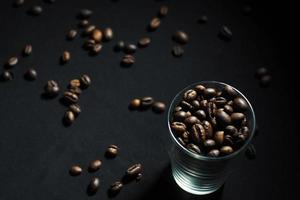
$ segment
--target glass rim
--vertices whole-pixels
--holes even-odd
[[[255,131],[256,124],[256,120],[254,110],[251,104],[248,99],[244,96],[244,94],[234,87],[226,83],[217,81],[199,81],[201,82],[196,82],[189,85],[178,92],[172,100],[172,101],[169,107],[168,112],[167,119],[168,117],[168,123],[169,135],[170,133],[172,139],[178,147],[190,156],[200,160],[211,161],[220,161],[227,160],[236,156],[244,150],[248,145],[252,139]],[[175,107],[174,105],[177,99],[186,91],[199,84],[201,84],[205,86],[205,84],[213,84],[226,86],[227,85],[231,87],[236,91],[237,91],[240,96],[246,101],[249,106],[249,109],[250,113],[248,116],[252,117],[253,123],[250,129],[251,131],[248,138],[245,142],[242,147],[241,147],[236,151],[231,154],[223,156],[217,157],[212,157],[201,155],[195,153],[190,151],[185,147],[176,139],[175,135],[172,130],[170,123],[171,115],[173,114],[173,110]]]

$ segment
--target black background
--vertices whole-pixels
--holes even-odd
[[[158,199],[164,195],[169,199],[291,199],[296,192],[299,169],[296,162],[299,149],[297,140],[295,107],[297,90],[290,50],[292,41],[291,12],[292,5],[258,1],[250,2],[253,7],[253,13],[249,16],[242,15],[241,9],[245,2],[236,0],[220,1],[163,1],[87,0],[83,1],[59,0],[52,5],[36,0],[31,0],[20,8],[12,8],[12,1],[0,1],[0,63],[5,63],[10,56],[19,55],[27,42],[33,44],[33,54],[29,57],[20,59],[19,63],[13,70],[15,79],[10,82],[0,83],[0,200],[22,199],[108,199],[106,191],[111,183],[121,178],[128,166],[139,161],[144,165],[144,178],[138,183],[134,182],[126,186],[115,199]],[[177,187],[170,175],[169,160],[164,146],[159,139],[168,136],[166,113],[158,115],[150,111],[142,112],[130,112],[127,107],[132,97],[152,96],[169,104],[179,90],[190,84],[202,80],[216,80],[226,82],[240,89],[249,99],[255,109],[260,132],[253,142],[258,152],[257,159],[252,161],[242,158],[235,171],[230,177],[221,191],[209,197],[198,197],[187,194]],[[93,83],[81,96],[80,101],[83,112],[71,127],[63,127],[62,120],[66,107],[62,106],[57,98],[53,100],[43,100],[40,95],[47,80],[53,79],[58,81],[63,92],[70,79],[79,77],[83,73],[90,75]],[[90,57],[81,47],[83,39],[78,37],[72,42],[65,40],[65,33],[71,28],[75,28],[78,22],[75,15],[82,8],[90,8],[95,12],[90,21],[101,28],[111,26],[116,36],[112,42],[105,43],[102,51],[98,56]],[[134,43],[143,35],[149,35],[153,40],[149,47],[136,53],[136,64],[129,68],[122,68],[119,63],[123,53],[113,53],[113,45],[120,39]],[[179,29],[185,30],[190,36],[190,42],[184,46],[185,52],[183,58],[174,58],[171,54],[171,49],[174,43],[171,39],[172,33]],[[102,169],[94,174],[85,172],[78,177],[71,177],[67,171],[72,164],[81,164],[85,170],[88,162],[99,157],[103,162]],[[145,27],[163,3],[169,6],[169,13],[157,31],[148,33]],[[253,75],[258,67],[268,67],[273,77],[273,82],[269,88],[262,89]],[[86,193],[86,187],[92,176],[99,176],[101,180],[101,188],[95,196],[89,197]],[[121,148],[119,156],[113,160],[106,160],[103,154],[108,144],[116,144]],[[222,41],[217,36],[220,25],[226,25],[233,31],[233,40],[229,42]],[[35,67],[39,75],[37,81],[29,82],[23,79],[23,72],[30,67]],[[26,11],[34,4],[43,5],[44,11],[40,17],[27,16]],[[64,50],[69,50],[73,56],[69,64],[59,65],[59,58]],[[210,18],[206,25],[197,25],[197,18],[204,13]]]

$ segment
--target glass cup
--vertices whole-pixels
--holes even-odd
[[[248,126],[250,130],[248,138],[243,145],[236,151],[229,155],[217,157],[209,157],[193,153],[185,148],[182,144],[180,144],[172,132],[170,125],[174,108],[176,107],[181,99],[184,92],[195,87],[196,85],[200,84],[206,87],[211,87],[221,89],[228,84],[215,81],[204,81],[190,85],[178,93],[173,100],[169,108],[168,114],[169,140],[168,151],[171,162],[172,174],[177,184],[184,190],[190,193],[198,195],[204,195],[212,193],[219,189],[224,183],[229,174],[234,167],[234,162],[239,155],[244,151],[252,139],[255,131],[255,116],[254,111],[250,103],[242,93],[233,87],[239,95],[241,97],[248,103],[249,107],[245,114],[248,121]]]

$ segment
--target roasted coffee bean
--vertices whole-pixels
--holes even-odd
[[[69,83],[69,87],[71,88],[80,87],[80,80],[78,79],[72,79]]]
[[[123,186],[122,182],[118,181],[117,181],[111,185],[110,188],[110,192],[115,193],[113,194],[120,192]]]
[[[173,114],[175,115],[173,115],[175,120],[178,121],[182,121],[187,117],[186,112],[181,110],[182,111],[178,111]]]
[[[92,194],[96,193],[98,191],[100,184],[100,179],[96,177],[94,177],[90,182],[88,188],[88,192]]]
[[[255,78],[260,79],[264,76],[268,74],[269,73],[267,68],[263,67],[261,67],[257,69],[255,74]]]
[[[201,100],[200,103],[200,108],[204,110],[207,110],[208,105],[208,101],[206,100]]]
[[[135,57],[129,54],[125,55],[124,55],[122,59],[121,64],[128,67],[135,63]]]
[[[225,145],[229,145],[230,146],[234,145],[233,139],[231,135],[225,135],[223,144]]]
[[[23,55],[28,56],[32,53],[32,45],[29,44],[25,46],[23,50]]]
[[[224,129],[225,134],[234,135],[238,132],[237,128],[231,125],[229,125],[225,127],[225,131]]]
[[[263,76],[260,80],[260,82],[259,82],[261,87],[266,87],[270,85],[272,79],[271,75],[267,75]]]
[[[92,34],[93,32],[96,28],[96,26],[94,25],[89,25],[85,28],[84,33],[86,35],[90,35],[91,39],[92,38]],[[95,36],[97,36],[96,33]]]
[[[73,112],[71,111],[67,111],[64,116],[64,121],[68,124],[72,124],[75,120],[75,116]]]
[[[222,26],[220,30],[218,36],[219,34],[219,38],[226,41],[230,41],[232,38],[232,31],[226,26]]]
[[[196,99],[197,95],[197,92],[195,90],[189,89],[191,90],[186,91],[183,96],[183,99],[186,101],[191,101],[195,99]]]
[[[123,41],[118,41],[114,48],[115,51],[122,51],[125,47],[125,42]]]
[[[14,6],[19,7],[23,5],[25,1],[23,0],[15,0],[13,4]]]
[[[213,128],[210,122],[206,121],[203,121],[202,124],[203,128],[204,127],[206,135],[206,138],[212,138],[213,136]]]
[[[73,103],[71,104],[77,103],[78,99],[78,96],[75,94],[68,91],[64,93],[64,99],[69,103]]]
[[[195,89],[198,94],[203,94],[203,93],[206,88],[202,85],[196,85],[194,89]]]
[[[91,53],[96,54],[97,54],[101,51],[103,46],[100,44],[95,44],[91,49]]]
[[[193,106],[187,102],[185,101],[181,101],[180,104],[181,105],[183,109],[187,111],[188,110],[192,110],[193,108]]]
[[[214,139],[218,145],[221,145],[223,143],[224,139],[224,131],[217,131],[216,133],[215,131]]]
[[[220,150],[221,154],[225,155],[229,155],[229,154],[233,153],[233,151],[232,147],[228,146],[223,146]]]
[[[135,109],[135,110],[139,108],[140,108],[141,102],[141,100],[136,98],[134,100],[133,98],[130,102],[129,106],[131,109]]]
[[[247,148],[245,152],[246,157],[249,159],[251,159],[251,160],[256,158],[256,149],[255,148],[251,143]]]
[[[176,57],[180,57],[184,54],[184,50],[181,46],[177,45],[175,45],[174,47],[173,45],[172,52],[173,56]]]
[[[216,96],[217,92],[214,88],[206,88],[203,92],[204,98],[208,99],[212,98]]]
[[[216,113],[216,117],[217,123],[221,125],[222,127],[226,127],[227,125],[231,124],[231,119],[230,115],[227,114],[224,110],[220,109],[218,109]]]
[[[202,17],[201,15],[197,21],[199,24],[203,24],[207,23],[208,19],[209,18],[205,15],[202,15]]]
[[[139,39],[138,43],[139,47],[143,48],[144,47],[148,46],[149,45],[151,41],[150,37],[143,37]]]
[[[186,132],[182,133],[181,137],[184,142],[187,143],[189,142],[189,137],[190,133],[188,131],[184,131]]]
[[[152,107],[152,110],[156,113],[163,113],[165,111],[166,107],[166,105],[162,102],[155,102]]]
[[[91,39],[89,39],[85,41],[84,44],[84,48],[88,50],[92,50],[96,43],[95,40]]]
[[[183,31],[180,30],[176,31],[173,35],[173,40],[181,44],[186,44],[189,40],[189,36]]]
[[[90,163],[88,168],[90,172],[94,172],[100,169],[100,168],[102,164],[103,163],[99,160],[95,160],[91,162]]]
[[[206,119],[206,115],[205,111],[201,110],[197,110],[194,114],[198,119],[202,120]]]
[[[143,175],[141,174],[143,173],[139,173],[136,178],[136,179],[134,180],[139,181],[141,180]]]
[[[196,144],[200,144],[204,141],[206,140],[206,135],[204,127],[200,124],[195,124],[192,126],[191,133],[190,131],[192,141]]]
[[[36,80],[37,76],[37,73],[35,69],[31,68],[27,70],[24,74],[25,79],[30,80],[31,81]]]
[[[102,31],[96,28],[91,32],[90,38],[91,36],[91,39],[95,40],[95,42],[101,42],[103,37],[103,35]]]
[[[176,134],[180,135],[186,131],[186,125],[184,123],[180,122],[172,122],[171,127],[172,129]]]
[[[119,148],[115,145],[109,145],[105,153],[106,156],[112,158],[116,157],[118,153]]]
[[[208,139],[204,141],[204,146],[208,148],[211,148],[215,146],[216,144],[216,142],[215,141],[211,139]]]
[[[80,21],[78,25],[80,28],[84,28],[88,26],[89,25],[89,21],[87,20],[83,20],[81,21]]]
[[[227,102],[227,105],[233,106],[233,101],[231,100]]]
[[[82,75],[80,79],[82,89],[83,88],[88,88],[91,84],[91,80],[89,76],[85,74],[83,75]]]
[[[81,9],[79,13],[79,17],[83,18],[84,19],[89,18],[93,13],[94,12],[88,9]]]
[[[231,120],[233,124],[239,127],[242,123],[245,118],[245,115],[242,113],[232,113],[231,116]]]
[[[182,107],[181,106],[177,106],[174,108],[174,112],[182,111]]]
[[[246,136],[248,136],[250,133],[250,129],[246,126],[245,126],[241,127],[241,129],[239,131],[240,133]]]
[[[160,26],[161,22],[161,20],[159,18],[155,17],[150,21],[149,27],[151,30],[155,30]]]
[[[103,30],[103,35],[105,40],[108,41],[112,40],[114,35],[112,28],[108,27]]]
[[[82,92],[82,90],[78,87],[71,87],[70,89],[69,87],[69,92],[73,93],[79,96]]]
[[[82,168],[78,165],[73,165],[69,170],[69,172],[72,176],[76,176],[81,174],[82,172]]]
[[[214,101],[215,105],[219,108],[223,107],[227,102],[226,98],[222,97],[218,96],[220,97],[216,97]]]
[[[136,45],[132,44],[128,44],[130,43],[126,44],[124,48],[124,52],[128,54],[132,54],[136,52],[137,48]]]
[[[70,111],[72,111],[75,115],[79,115],[81,113],[81,109],[79,105],[77,104],[73,104],[69,106]]]
[[[233,109],[232,106],[228,105],[226,105],[224,106],[224,110],[227,114],[231,115],[233,113]]]
[[[191,106],[192,105],[194,110],[196,110],[200,108],[200,102],[198,100],[194,100],[191,102]]]
[[[58,83],[56,81],[52,80],[48,81],[44,88],[45,90],[45,94],[50,97],[54,97],[58,95],[60,89]]]
[[[16,57],[12,57],[8,59],[7,64],[9,67],[13,67],[13,66],[17,65],[18,61],[18,58]]]
[[[227,98],[230,99],[235,99],[233,98],[237,97],[238,94],[236,90],[232,87],[228,85],[226,85],[222,90],[222,95]]]
[[[41,14],[43,10],[44,9],[40,6],[34,5],[36,6],[32,6],[29,10],[29,14],[37,16]]]
[[[13,73],[10,71],[5,70],[1,75],[1,80],[6,81],[13,80]]]
[[[200,123],[200,121],[197,117],[193,116],[189,116],[191,117],[187,117],[184,121],[184,123],[188,126],[192,126],[192,125]]]
[[[167,15],[169,8],[168,10],[168,6],[164,5],[162,5],[159,10],[158,16],[159,15],[161,17],[165,17]]]
[[[220,151],[217,149],[213,149],[209,151],[207,155],[210,157],[218,157],[220,155]]]
[[[187,145],[187,149],[196,154],[201,154],[201,150],[200,149],[197,145],[191,143]]]
[[[212,101],[208,103],[207,110],[208,116],[211,121],[214,117],[217,111],[217,108],[214,102],[212,102]]]
[[[72,40],[77,36],[77,31],[73,29],[69,30],[69,32],[67,34],[67,39]]]
[[[62,62],[66,63],[69,62],[70,58],[71,60],[71,56],[70,52],[66,51],[64,51],[62,57]]]
[[[249,106],[248,107],[248,103],[243,99],[244,98],[238,97],[234,99],[233,104],[234,111],[243,112],[247,110]]]
[[[143,97],[141,100],[141,107],[145,109],[151,107],[153,105],[154,101],[155,100],[151,97],[147,96],[148,97]]]
[[[134,177],[134,178],[138,176],[138,173],[139,175],[142,171],[142,166],[139,162],[138,164],[135,164],[130,167],[126,170],[126,175],[130,177]]]

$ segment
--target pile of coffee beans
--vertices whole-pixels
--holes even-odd
[[[255,74],[255,78],[259,80],[259,83],[261,87],[266,87],[270,85],[272,78],[272,77],[269,72],[267,68],[263,67],[257,69]]]
[[[239,149],[249,137],[250,130],[246,113],[249,108],[247,101],[241,96],[238,93],[235,89],[228,85],[221,89],[210,87],[206,87],[203,85],[196,85],[195,87],[184,92],[182,99],[174,109],[172,118],[170,124],[172,132],[180,144],[192,152],[198,154],[211,157],[216,157],[228,155]]]
[[[184,53],[183,45],[188,43],[189,39],[189,37],[187,33],[181,30],[176,31],[173,35],[172,38],[176,43],[179,43],[175,45],[174,45],[172,49],[172,53],[174,57],[181,57]]]
[[[141,111],[146,110],[152,108],[153,112],[158,113],[162,113],[165,111],[166,107],[165,103],[159,101],[155,101],[153,97],[147,96],[146,97],[140,98],[135,98],[130,101],[129,108],[131,110],[139,110]]]

